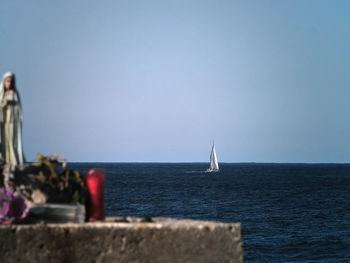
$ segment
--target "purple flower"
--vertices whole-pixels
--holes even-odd
[[[0,188],[0,224],[11,224],[16,223],[22,219],[25,218],[29,210],[26,204],[25,203],[25,199],[22,195],[18,194],[15,192],[10,188]]]

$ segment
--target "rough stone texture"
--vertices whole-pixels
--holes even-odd
[[[157,262],[243,262],[242,238],[241,233],[242,228],[240,224],[219,223],[189,220],[180,220],[160,218],[152,218],[152,222],[142,222],[138,219],[126,221],[119,218],[107,218],[107,222],[78,224],[47,224],[0,226],[0,254],[1,262],[63,262],[67,263],[72,262]]]

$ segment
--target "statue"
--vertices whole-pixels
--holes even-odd
[[[22,144],[22,111],[20,99],[16,86],[15,75],[11,72],[7,72],[3,77],[2,81],[0,85],[0,101],[1,105],[0,110],[1,144],[1,154],[0,158],[7,164],[11,166],[21,166],[24,164],[25,160],[23,153]]]

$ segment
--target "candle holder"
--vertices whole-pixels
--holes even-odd
[[[104,212],[104,197],[105,175],[105,169],[92,169],[86,172],[86,182],[89,194],[87,202],[87,220],[91,222],[99,221],[103,221],[105,217]]]

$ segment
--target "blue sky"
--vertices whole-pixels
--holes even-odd
[[[35,161],[37,153],[48,154],[62,152],[69,161],[93,161],[130,162],[136,161],[175,162],[208,161],[212,143],[215,139],[219,162],[350,162],[350,124],[348,120],[350,91],[350,30],[350,1],[293,0],[287,1],[118,1],[74,1],[4,0],[0,9],[0,73],[15,71],[24,111],[23,129],[24,151],[28,160]]]

